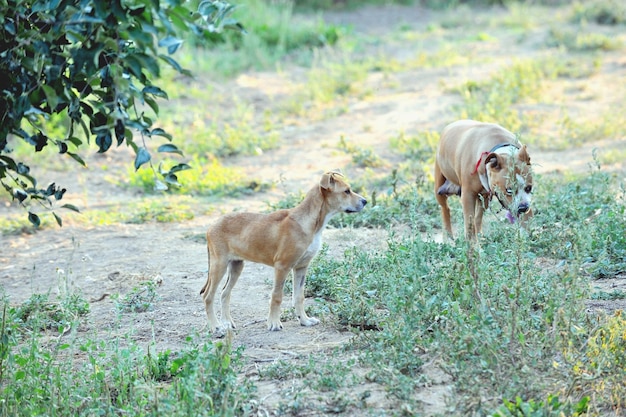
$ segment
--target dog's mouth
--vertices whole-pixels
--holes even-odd
[[[349,207],[345,209],[344,210],[345,213],[355,213],[359,212],[364,208],[367,203],[367,202],[365,199],[361,199],[358,205],[358,207]]]

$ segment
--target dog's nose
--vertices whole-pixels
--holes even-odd
[[[523,203],[518,206],[518,214],[525,213],[529,210],[529,204],[527,203]]]
[[[363,207],[367,204],[367,200],[363,198],[361,199],[361,203]]]

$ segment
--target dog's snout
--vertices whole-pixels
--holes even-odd
[[[530,209],[528,208],[530,208],[528,203],[523,203],[518,206],[518,214],[525,213]]]
[[[365,198],[361,198],[361,206],[363,207],[367,204],[367,200]]]

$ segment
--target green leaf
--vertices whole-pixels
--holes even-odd
[[[26,165],[21,162],[18,162],[15,170],[18,174],[23,175],[28,175],[30,171],[30,168]]]
[[[99,131],[96,137],[96,144],[99,148],[98,153],[103,153],[105,152],[111,147],[112,143],[112,139],[111,132],[107,129],[108,130],[103,130]]]
[[[164,137],[171,141],[172,140],[172,136],[166,132],[161,128],[155,128],[150,132],[150,136],[159,136]]]
[[[28,215],[28,219],[35,227],[39,227],[41,223],[39,216],[31,212],[29,212]]]
[[[139,148],[136,156],[134,165],[136,170],[137,170],[144,164],[150,161],[151,157],[150,153],[149,153],[145,147],[140,147],[142,148]]]
[[[61,217],[59,217],[56,213],[52,212],[53,215],[57,223],[61,228],[62,226],[62,221]]]
[[[142,72],[142,64],[135,54],[127,54],[123,61],[127,68],[137,79],[141,80],[146,79]]]
[[[167,183],[173,185],[180,187],[177,177],[175,174],[169,174],[164,177],[164,178]]]
[[[70,152],[67,152],[67,156],[68,155],[80,164],[85,167],[87,166],[85,162],[78,154]]]
[[[180,172],[180,171],[192,169],[192,168],[190,165],[183,163],[173,166],[169,171],[169,173],[173,173]]]
[[[178,62],[172,58],[166,55],[159,55],[159,59],[160,58],[166,62],[174,69],[178,72],[184,75],[188,76],[192,76],[192,72],[183,68],[182,68]]]
[[[144,95],[147,94],[151,94],[157,97],[168,99],[168,96],[166,92],[157,86],[151,85],[143,88],[142,92]]]
[[[38,133],[31,136],[26,139],[26,141],[35,147],[35,152],[39,152],[47,145],[48,137],[45,135],[40,131]]]
[[[60,207],[62,208],[69,209],[69,210],[80,213],[80,210],[75,206],[71,204],[65,204]]]
[[[13,188],[13,195],[20,203],[24,201],[27,197],[28,199],[28,194],[23,190],[18,188]]]
[[[136,53],[134,55],[139,62],[142,68],[147,70],[151,75],[157,78],[160,76],[160,70],[157,61],[151,56],[146,54]]]
[[[56,143],[59,148],[59,153],[62,154],[67,153],[68,149],[68,146],[65,142],[61,141],[56,141]]]
[[[165,47],[168,49],[168,53],[170,54],[174,54],[182,44],[184,42],[183,41],[172,36],[167,36],[159,41],[158,45],[161,47]]]
[[[166,144],[159,146],[160,147],[156,150],[159,152],[163,152],[174,153],[178,154],[182,156],[183,152],[177,148],[174,144]]]
[[[149,106],[157,116],[159,113],[159,107],[155,99],[151,97],[147,97],[147,95],[144,99],[145,103],[149,105]]]
[[[78,138],[74,136],[67,138],[67,141],[71,142],[74,146],[79,147],[84,142]]]
[[[56,92],[53,88],[48,85],[43,85],[41,86],[43,90],[46,97],[47,102],[51,112],[55,111],[56,108],[59,102],[59,98],[56,93]]]

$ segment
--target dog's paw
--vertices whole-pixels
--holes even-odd
[[[320,323],[320,320],[316,318],[312,317],[308,317],[304,318],[300,318],[300,323],[302,326],[309,327],[317,325]]]
[[[281,322],[280,321],[274,322],[272,322],[268,321],[268,330],[271,331],[281,331],[283,328],[283,326]]]
[[[227,334],[229,330],[227,327],[219,326],[221,327],[218,327],[214,330],[212,332],[212,336],[217,339],[219,339],[224,338]]]

